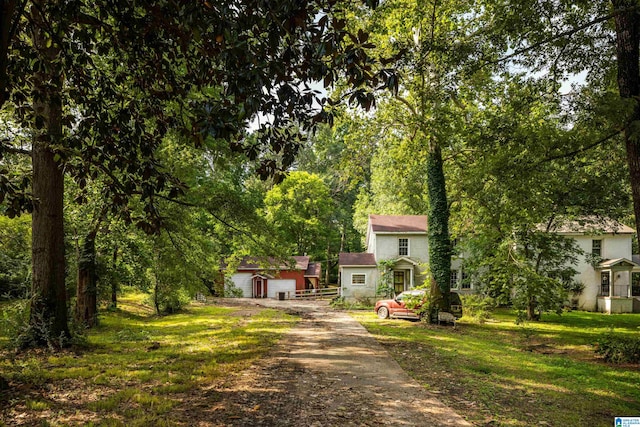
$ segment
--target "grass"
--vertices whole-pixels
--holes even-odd
[[[640,315],[632,314],[611,316],[597,313],[577,312],[544,316],[541,322],[516,325],[514,313],[500,309],[494,315],[492,321],[484,324],[475,324],[461,319],[456,328],[433,326],[418,322],[377,319],[372,312],[355,312],[351,314],[372,333],[409,374],[474,424],[504,426],[548,425],[612,426],[615,416],[640,416],[640,367],[607,365],[595,357],[592,345],[601,334],[611,330],[621,334],[636,335],[640,333]]]
[[[36,351],[16,354],[7,350],[0,350],[0,375],[10,382],[11,391],[0,395],[0,425],[10,425],[18,419],[28,420],[30,425],[157,426],[185,425],[178,409],[202,390],[214,384],[221,384],[238,374],[273,347],[283,333],[294,325],[296,318],[276,310],[217,307],[213,305],[193,305],[181,313],[164,317],[155,316],[151,307],[145,305],[145,295],[135,294],[119,300],[119,310],[101,313],[100,325],[87,333],[87,346],[55,353]],[[0,342],[7,342],[4,331],[0,331]]]

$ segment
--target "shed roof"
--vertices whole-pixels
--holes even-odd
[[[427,216],[423,215],[369,215],[369,221],[371,225],[371,229],[375,232],[387,232],[408,233],[410,232],[427,233]]]
[[[339,253],[339,266],[377,266],[376,261],[373,253]]]

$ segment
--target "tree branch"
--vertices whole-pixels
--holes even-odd
[[[31,150],[16,147],[9,145],[4,145],[5,143],[12,142],[8,139],[3,139],[5,140],[0,141],[0,151],[4,151],[9,153],[11,154],[15,154],[31,156]]]
[[[628,125],[608,135],[603,138],[592,143],[586,146],[570,152],[548,157],[536,163],[534,166],[535,167],[547,162],[560,159],[573,157],[579,154],[587,151],[599,145],[603,144],[625,131],[629,125]]]
[[[532,44],[524,48],[517,50],[510,54],[496,60],[487,62],[481,65],[480,68],[481,68],[487,65],[496,64],[506,61],[512,58],[523,54],[541,47],[558,39],[571,36],[592,26],[609,20],[620,14],[635,10],[640,10],[640,5],[636,5],[630,7],[614,10],[611,14],[600,17],[571,29],[548,37],[538,42]]]

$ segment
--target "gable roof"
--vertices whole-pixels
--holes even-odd
[[[599,217],[600,216],[585,216],[569,219],[558,218],[554,222],[554,224],[549,231],[561,234],[635,234],[635,230],[611,218]]]
[[[629,260],[625,258],[616,258],[618,259],[606,260],[600,263],[596,268],[603,269],[607,269],[617,267],[629,267],[636,268],[640,267],[636,262]]]
[[[307,277],[315,277],[319,278],[321,274],[321,265],[320,263],[310,262],[305,272],[304,276]]]
[[[237,268],[239,270],[301,270],[306,271],[309,265],[310,256],[298,256],[290,257],[295,261],[295,265],[291,265],[288,261],[284,261],[271,257],[259,257],[245,256],[240,262]]]
[[[369,222],[372,231],[376,233],[427,233],[427,215],[369,215]]]
[[[339,266],[377,266],[376,261],[373,253],[339,253]]]

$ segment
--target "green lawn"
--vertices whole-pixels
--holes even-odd
[[[422,323],[397,320],[380,320],[371,312],[352,312],[353,316],[373,334],[409,374],[476,425],[526,426],[531,425],[568,426],[613,426],[614,416],[640,416],[640,366],[609,366],[595,357],[592,345],[600,335],[612,329],[621,334],[640,334],[640,315],[605,315],[596,313],[574,312],[559,315],[546,315],[541,322],[515,325],[515,314],[500,309],[489,323],[475,324],[461,319],[456,328],[433,326]]]
[[[0,375],[9,381],[11,390],[0,394],[0,425],[14,425],[22,416],[32,425],[168,426],[185,424],[184,406],[198,400],[214,384],[219,385],[238,374],[275,345],[283,333],[294,325],[296,318],[275,310],[219,307],[211,305],[192,305],[184,313],[158,318],[149,307],[144,305],[142,296],[138,295],[121,300],[119,311],[102,313],[100,326],[88,333],[87,346],[56,353],[35,351],[19,354],[4,350],[0,351]]]

